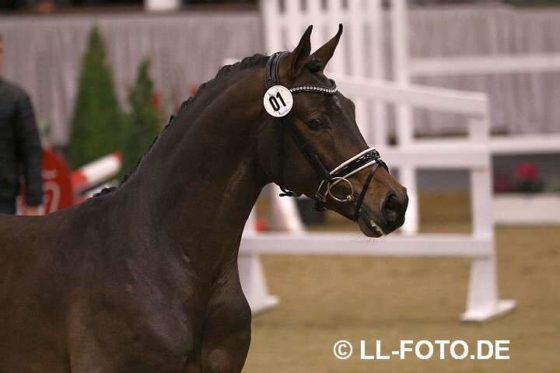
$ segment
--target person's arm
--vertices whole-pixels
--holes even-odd
[[[30,99],[27,94],[23,94],[17,101],[16,137],[25,179],[25,204],[28,208],[24,212],[26,215],[39,213],[38,208],[43,203],[42,170],[42,150],[33,110]]]

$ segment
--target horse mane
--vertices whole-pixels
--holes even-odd
[[[225,65],[219,70],[214,78],[202,84],[199,88],[195,95],[190,97],[181,104],[177,114],[185,112],[190,108],[192,103],[198,99],[205,92],[213,88],[216,84],[229,77],[233,74],[241,70],[259,67],[264,67],[269,57],[261,54],[255,54],[255,55],[247,57],[242,60],[230,65]],[[170,126],[173,122],[174,116],[171,116],[167,124],[164,128],[154,139],[149,147],[139,159],[133,169],[124,176],[117,187],[104,188],[93,197],[100,196],[113,192],[127,182],[135,173],[145,158],[150,152],[159,138]]]

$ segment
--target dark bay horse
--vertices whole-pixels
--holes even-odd
[[[286,189],[317,199],[322,205],[358,222],[361,230],[372,238],[392,232],[402,224],[407,202],[406,191],[390,174],[376,151],[368,148],[355,123],[353,105],[322,72],[333,54],[342,31],[311,55],[310,26],[294,51],[268,57],[257,55],[225,68],[182,107],[134,172],[120,187],[73,207],[44,217],[0,217],[0,372],[18,373],[31,372],[238,372],[243,368],[250,341],[251,314],[239,282],[237,254],[244,225],[262,187],[272,181]],[[290,108],[284,117],[267,113],[265,101],[275,109]]]

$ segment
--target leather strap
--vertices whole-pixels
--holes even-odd
[[[355,221],[358,221],[360,215],[361,207],[370,184],[376,172],[380,165],[380,163],[375,163],[377,164],[373,165],[369,174],[363,185],[362,189],[356,201],[355,211],[354,218]]]
[[[276,52],[269,58],[265,67],[265,91],[271,87],[279,84],[279,71],[278,71],[281,59],[285,57],[289,52]]]

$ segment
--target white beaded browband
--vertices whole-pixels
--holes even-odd
[[[335,95],[334,94],[339,91],[335,85],[333,88],[329,88],[314,86],[296,86],[298,87],[290,88],[289,91],[293,94],[295,94],[303,92],[313,92],[331,95]]]

